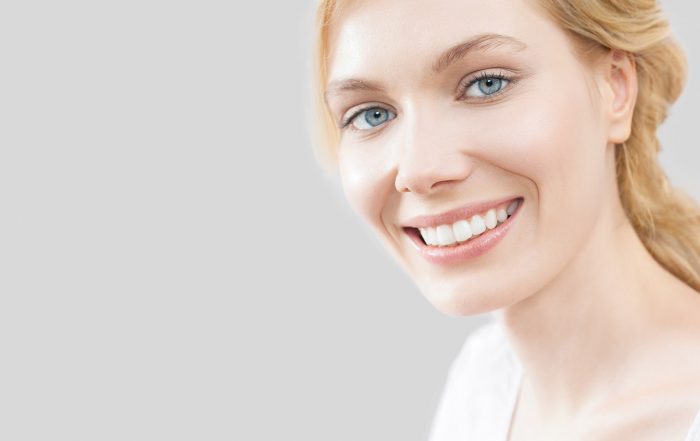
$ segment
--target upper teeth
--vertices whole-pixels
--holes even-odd
[[[459,242],[463,242],[471,238],[479,235],[486,231],[495,228],[498,224],[503,222],[514,212],[518,205],[518,199],[507,205],[488,210],[486,213],[475,215],[468,220],[460,220],[452,224],[445,224],[434,227],[429,227],[419,228],[422,237],[426,244],[436,246],[448,246]]]

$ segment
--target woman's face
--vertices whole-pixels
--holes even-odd
[[[331,31],[327,101],[339,126],[344,122],[338,153],[341,182],[350,204],[373,229],[435,307],[450,315],[478,314],[506,306],[528,297],[551,282],[586,244],[603,209],[603,195],[609,194],[615,179],[610,157],[609,126],[601,109],[598,72],[578,58],[564,32],[526,0],[376,0],[346,11]]]

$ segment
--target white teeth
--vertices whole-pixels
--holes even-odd
[[[495,210],[494,209],[490,209],[486,214],[485,220],[485,224],[488,229],[492,229],[496,227],[497,223],[498,223]]]
[[[518,200],[516,200],[512,202],[509,204],[506,210],[507,214],[510,215],[514,212],[518,205]]]
[[[424,227],[419,229],[422,237],[426,244],[431,245],[438,245],[436,229],[429,227]]]
[[[465,220],[461,220],[452,225],[454,235],[457,241],[461,242],[465,241],[471,237],[472,235],[470,224]]]
[[[497,212],[497,219],[499,222],[503,222],[507,219],[508,215],[506,210],[502,208],[499,208]]]
[[[470,223],[472,234],[476,236],[481,234],[486,230],[486,226],[483,219],[480,215],[474,215]]]
[[[496,228],[500,223],[505,222],[512,213],[516,210],[519,205],[519,199],[509,204],[506,208],[502,207],[490,209],[483,215],[475,215],[469,220],[460,220],[451,225],[445,224],[434,227],[425,227],[419,228],[420,233],[425,243],[431,246],[448,246],[453,245],[458,242],[464,242],[472,237],[481,235],[488,229],[490,230]]]
[[[451,227],[448,225],[441,225],[437,227],[437,236],[438,244],[442,246],[450,245],[456,242],[456,240]]]
[[[430,245],[438,245],[436,229],[428,226],[427,231],[427,237],[426,242]]]

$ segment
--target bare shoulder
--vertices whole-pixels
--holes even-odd
[[[637,411],[617,414],[617,419],[613,424],[597,425],[598,429],[595,433],[587,435],[585,439],[601,441],[611,441],[625,439],[633,439],[637,441],[646,441],[671,440],[684,441],[688,434],[700,410],[700,400],[692,400],[682,399],[677,401],[660,402],[647,407],[640,406]]]
[[[693,423],[700,413],[700,294],[695,291],[686,291],[687,299],[683,307],[675,310],[675,317],[658,333],[658,337],[650,340],[636,351],[636,356],[629,363],[628,373],[622,381],[626,384],[596,412],[602,424],[596,424],[597,434],[589,438],[602,441],[623,439],[648,440],[673,440],[684,441]]]
[[[690,428],[700,412],[700,332],[696,333],[690,331],[668,339],[664,343],[650,349],[647,354],[647,363],[637,365],[634,374],[636,387],[628,389],[627,393],[611,399],[610,406],[616,410],[608,415],[615,415],[615,420],[600,426],[611,429],[601,432],[595,439],[606,440],[633,439],[637,441],[652,440],[685,440]]]

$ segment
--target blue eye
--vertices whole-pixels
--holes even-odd
[[[499,92],[511,82],[502,75],[490,75],[486,74],[479,77],[469,83],[466,88],[465,95],[473,97],[482,98],[488,97]],[[470,95],[470,91],[475,93]]]
[[[487,79],[481,80],[477,83],[480,91],[486,95],[492,94],[500,90],[502,86],[502,79]]]
[[[344,127],[351,123],[356,130],[367,130],[379,126],[379,125],[396,117],[394,113],[380,107],[373,107],[362,109],[355,113],[354,115],[347,119],[343,126]]]

